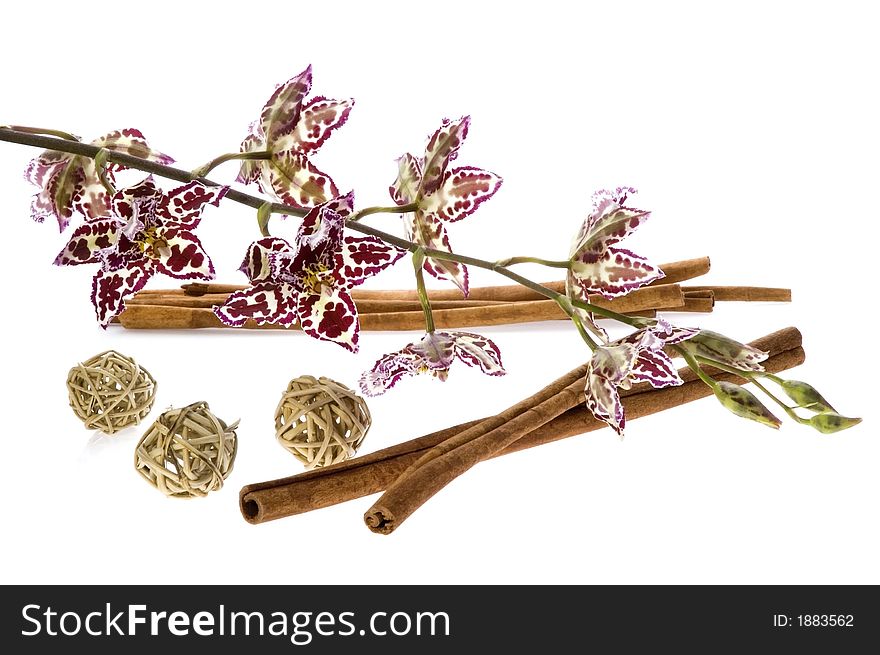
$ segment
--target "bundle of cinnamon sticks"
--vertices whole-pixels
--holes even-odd
[[[729,286],[683,286],[679,283],[704,275],[711,267],[708,256],[661,265],[667,276],[656,283],[610,301],[597,296],[590,299],[596,304],[621,313],[653,316],[658,311],[711,312],[715,301],[791,301],[790,289]],[[509,324],[562,319],[568,318],[556,303],[527,288],[517,285],[472,288],[466,300],[458,290],[442,290],[429,292],[436,327],[442,329]],[[212,311],[213,306],[223,304],[231,292],[245,288],[237,285],[190,283],[179,289],[141,291],[126,302],[126,308],[117,321],[124,327],[134,329],[191,329],[225,327]],[[414,290],[356,290],[353,295],[359,314],[361,329],[369,331],[418,330],[424,328],[424,316],[417,296]],[[564,282],[552,281],[543,284],[558,292],[564,291]],[[244,328],[276,329],[275,325],[258,326],[250,320]]]
[[[426,501],[461,474],[484,460],[598,429],[607,425],[594,418],[583,405],[586,365],[573,370],[535,394],[497,415],[458,425],[339,464],[282,479],[245,486],[240,493],[240,509],[246,521],[256,524],[333,505],[345,501],[384,491],[364,516],[365,523],[374,533],[389,534]],[[689,369],[681,369],[682,386],[654,390],[644,383],[622,392],[628,420],[633,420],[710,395],[712,391]],[[800,332],[791,326],[751,342],[752,346],[770,352],[764,367],[771,372],[778,372],[801,364],[805,359]],[[735,376],[708,369],[716,379],[739,381]]]

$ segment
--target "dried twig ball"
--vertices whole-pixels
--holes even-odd
[[[71,368],[67,380],[70,406],[88,429],[96,429],[108,434],[112,434],[126,427],[138,424],[152,410],[157,384],[148,371],[140,366],[133,359],[111,350],[99,354]]]
[[[221,488],[225,479],[232,470],[237,451],[237,439],[235,431],[238,421],[229,426],[213,414],[206,402],[197,402],[181,409],[173,408],[163,413],[146,432],[138,444],[135,453],[135,468],[147,481],[169,497],[200,497]]]
[[[301,376],[290,382],[277,407],[275,415],[276,439],[309,469],[341,462],[353,456],[362,442],[371,424],[371,417],[366,401],[344,385],[326,377]]]

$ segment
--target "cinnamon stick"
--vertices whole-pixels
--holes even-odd
[[[536,292],[519,285],[502,285],[498,286],[478,287],[470,289],[468,300],[491,300],[511,302],[515,301],[540,300],[545,298]],[[667,276],[652,284],[657,285],[674,284],[706,274],[710,268],[710,261],[708,256],[664,264],[660,267]],[[354,300],[385,300],[389,299],[418,301],[416,290],[366,290],[358,289],[352,293]],[[189,283],[182,286],[185,294],[196,296],[212,293],[229,293],[247,288],[245,286],[213,283]],[[460,291],[453,289],[429,290],[430,300],[461,300],[462,296]],[[560,293],[564,292],[564,281],[549,281],[542,284]],[[155,291],[147,290],[139,293],[149,295]]]
[[[245,486],[240,493],[240,505],[243,516],[248,522],[258,523],[325,507],[382,491],[430,449],[449,438],[486,420],[480,419],[449,428],[332,466],[277,480]],[[506,454],[596,429],[606,424],[593,420],[585,408],[576,407],[519,439],[498,454]],[[771,358],[764,364],[768,371],[775,372],[798,365],[804,354],[796,352],[800,344],[799,333],[792,327],[753,342],[755,346],[770,350]],[[635,388],[621,393],[629,397],[625,402],[629,419],[668,408],[668,397],[656,396],[660,391],[640,392]],[[586,367],[579,367],[519,405],[543,402],[549,395],[568,386],[572,380],[582,379]],[[690,393],[698,390],[708,394],[710,390],[687,369],[681,372]],[[643,400],[635,398],[638,393],[654,394],[651,398],[666,399],[642,409]]]
[[[553,300],[541,300],[503,303],[474,307],[442,309],[433,312],[435,325],[439,328],[453,328],[510,324],[549,320],[566,319],[565,315]],[[124,327],[132,329],[199,329],[225,326],[210,309],[134,303],[126,306],[125,310],[118,318]],[[671,307],[684,306],[684,298],[680,287],[674,284],[646,287],[614,300],[597,299],[595,304],[624,313],[654,308],[658,306]],[[360,316],[360,329],[368,331],[403,330],[421,330],[424,326],[424,318],[421,311],[369,313]],[[259,326],[250,320],[244,327],[263,329],[290,329],[272,325]]]
[[[686,297],[689,292],[697,290],[713,292],[715,300],[720,301],[770,302],[791,302],[791,289],[780,288],[738,286],[705,286],[693,287],[683,287]]]
[[[426,501],[457,477],[478,463],[493,456],[508,447],[528,433],[535,430],[582,402],[583,382],[579,380],[550,398],[512,416],[510,410],[503,413],[505,420],[502,425],[491,427],[479,425],[453,436],[427,451],[424,455],[392,484],[364,515],[365,524],[374,532],[389,534]],[[771,337],[787,343],[800,340],[800,333],[774,333]]]

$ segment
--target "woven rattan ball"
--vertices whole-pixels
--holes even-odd
[[[152,409],[157,384],[148,371],[140,366],[132,359],[112,350],[101,353],[70,369],[67,380],[70,406],[88,429],[96,429],[108,434],[112,434],[126,427],[138,424]]]
[[[371,417],[366,401],[344,385],[326,377],[301,376],[290,382],[277,407],[275,415],[276,439],[309,469],[341,462],[353,456],[362,442],[371,424]]]
[[[135,468],[147,481],[169,497],[200,497],[221,488],[225,479],[232,470],[237,451],[237,439],[235,431],[238,421],[229,426],[213,414],[206,402],[198,402],[183,408],[173,408],[163,413],[151,426],[138,443],[135,454]]]

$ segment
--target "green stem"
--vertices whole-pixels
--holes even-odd
[[[566,296],[560,294],[557,298],[554,299],[557,303],[573,322],[581,337],[591,350],[594,351],[600,346],[590,335],[587,331],[580,317],[575,311],[570,299]]]
[[[116,191],[107,174],[106,167],[107,156],[109,155],[109,151],[103,148],[102,147],[94,158],[94,162],[98,176],[103,186],[111,198],[115,195]]]
[[[227,153],[219,156],[202,166],[197,168],[192,171],[193,176],[197,178],[206,176],[216,167],[226,162],[236,160],[266,160],[270,159],[272,155],[269,151],[254,151],[250,152]]]
[[[69,133],[63,131],[47,128],[32,127],[13,125],[2,126],[2,128],[27,134],[38,135],[45,135],[57,137],[65,140],[79,142],[79,138]]]
[[[425,258],[424,250],[419,248],[414,251],[412,259],[416,279],[417,291],[424,315],[426,327],[426,333],[430,334],[434,332],[435,328],[432,310],[424,279],[423,266]]]
[[[791,407],[778,398],[757,380],[757,376],[753,376],[749,380],[766,395],[774,401],[778,405],[794,420],[802,424],[810,424],[810,420],[799,416],[792,407]]]
[[[497,261],[497,263],[503,266],[509,266],[524,263],[533,263],[542,265],[548,267],[568,269],[571,267],[571,260],[547,260],[542,258],[527,256],[516,256]]]
[[[531,280],[498,263],[474,257],[428,248],[359,222],[348,219],[346,224],[352,230],[375,237],[410,252],[422,249],[426,257],[461,263],[495,272],[545,297],[556,301],[564,295]],[[0,128],[0,141],[4,141],[93,158],[97,156],[101,149],[90,144],[5,128]],[[217,182],[195,175],[191,172],[115,151],[108,151],[107,162],[113,163],[184,183],[197,180],[208,186],[220,186]],[[568,299],[573,306],[606,318],[612,319],[634,327],[644,327],[646,319],[622,314],[577,299]],[[265,199],[230,188],[224,198],[260,210],[266,203]],[[273,202],[270,206],[270,213],[274,213],[301,217],[305,216],[308,210]],[[393,207],[393,211],[401,211],[404,207]]]
[[[703,371],[697,360],[685,349],[678,345],[673,345],[672,348],[680,355],[684,358],[688,366],[697,374],[699,378],[715,392],[717,391],[718,385],[716,381]]]
[[[380,206],[368,207],[357,211],[346,220],[352,222],[356,222],[369,215],[383,213],[407,213],[416,211],[418,208],[418,203],[409,203],[409,204],[398,206]]]

